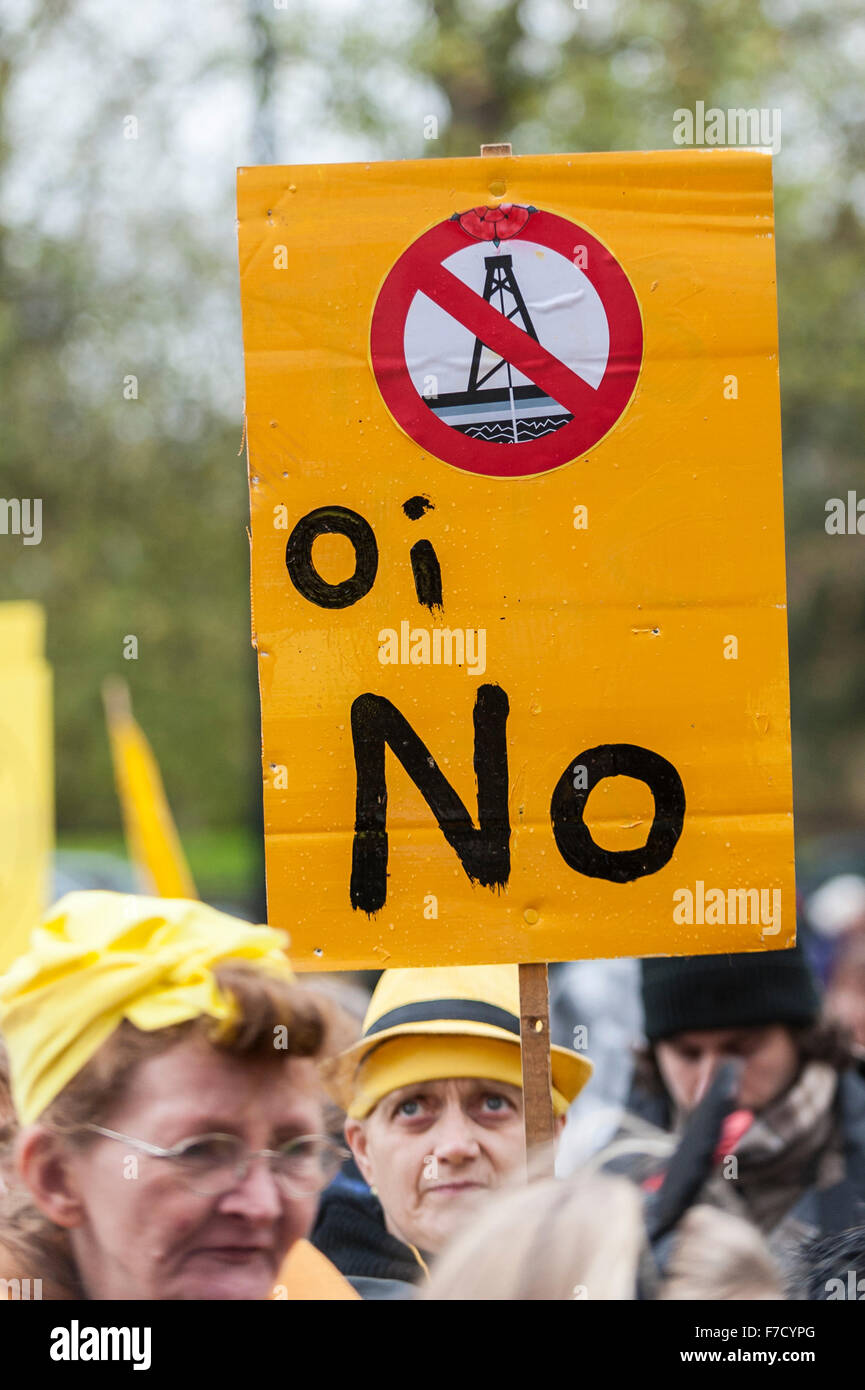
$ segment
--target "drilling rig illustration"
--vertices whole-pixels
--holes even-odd
[[[531,383],[515,383],[512,364],[475,337],[466,389],[427,399],[427,404],[441,420],[464,434],[487,442],[516,443],[537,439],[560,428],[574,417],[543,391]],[[484,256],[485,274],[482,298],[533,339],[540,341],[518,282],[511,254],[500,253]]]

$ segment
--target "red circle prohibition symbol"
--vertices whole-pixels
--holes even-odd
[[[450,255],[475,243],[456,219],[441,222],[420,236],[397,260],[383,282],[373,310],[370,334],[371,365],[384,402],[401,429],[423,449],[457,468],[480,475],[514,478],[535,476],[560,467],[590,450],[609,433],[631,401],[639,378],[643,352],[643,329],[639,303],[623,268],[604,245],[579,225],[553,213],[534,211],[519,235],[499,244],[502,253],[518,239],[556,251],[571,263],[577,245],[586,251],[581,268],[600,298],[609,329],[609,350],[605,370],[596,389],[442,264]],[[419,291],[523,375],[572,418],[547,434],[513,442],[496,442],[470,436],[438,416],[413,383],[405,357],[405,327],[412,304]]]

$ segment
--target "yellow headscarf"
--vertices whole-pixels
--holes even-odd
[[[237,1013],[233,1000],[220,992],[213,974],[213,965],[228,958],[239,959],[291,981],[293,976],[285,954],[287,935],[264,926],[254,926],[196,902],[96,891],[68,893],[51,909],[32,935],[30,947],[0,979],[0,1028],[9,1052],[13,1098],[21,1123],[32,1123],[90,1059],[125,1017],[143,1031],[153,1031],[206,1014],[228,1027]]]

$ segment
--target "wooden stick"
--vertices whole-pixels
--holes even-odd
[[[548,970],[546,963],[519,965],[520,1009],[520,1025],[525,1132],[529,1177],[533,1179],[554,1175],[554,1145],[555,1131],[552,1098]]]
[[[495,143],[493,144],[482,144],[480,148],[481,156],[512,156],[512,145],[509,143]]]

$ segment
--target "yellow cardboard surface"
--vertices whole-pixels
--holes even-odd
[[[23,601],[0,604],[0,928],[0,971],[25,949],[31,931],[44,910],[48,893],[53,829],[53,792],[51,676],[44,659],[44,611],[37,605]]]
[[[662,152],[240,169],[237,180],[251,500],[253,628],[259,655],[269,919],[292,934],[292,961],[312,969],[551,960],[788,947],[795,935],[786,612],[771,161],[755,151]],[[379,293],[407,249],[455,213],[504,202],[567,219],[613,255],[636,296],[643,332],[642,362],[632,398],[604,437],[550,471],[523,477],[480,476],[418,444],[390,411],[372,365],[370,334]],[[489,886],[469,874],[391,746],[383,752],[387,790],[385,902],[372,911],[351,903],[353,854],[382,853],[381,834],[355,836],[357,777],[351,707],[367,696],[356,730],[366,777],[380,756],[369,710],[396,707],[478,828],[473,715],[481,686],[505,692],[507,765],[507,876]],[[550,816],[555,787],[565,808],[582,751],[634,744],[673,765],[686,806],[672,855],[659,868],[621,882],[575,870],[561,854]],[[287,571],[286,543],[309,512],[336,507],[356,512],[375,533],[376,580],[357,602],[330,609],[302,594]],[[590,836],[612,858],[645,845],[656,807],[646,782],[618,774],[598,781],[581,811]],[[486,632],[485,668],[410,662],[444,628]],[[311,563],[326,584],[339,585],[356,567],[349,539],[327,533],[312,544]],[[418,602],[410,551],[420,539],[431,542],[440,566],[443,607],[431,610]],[[781,912],[758,920],[739,890],[780,891]],[[403,633],[409,634],[395,664],[382,664],[383,632]],[[405,350],[403,322],[382,315],[395,359]],[[420,495],[432,505],[412,521],[402,504]]]

